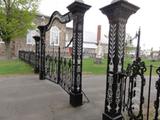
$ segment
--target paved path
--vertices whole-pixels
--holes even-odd
[[[0,120],[102,120],[102,115],[104,108],[105,86],[105,76],[84,76],[83,79],[83,90],[86,94],[90,100],[90,102],[89,103],[85,103],[86,99],[84,99],[84,103],[81,107],[73,108],[69,103],[69,95],[59,86],[47,80],[42,81],[38,79],[38,75],[27,75],[25,76],[2,77],[0,77]],[[155,98],[156,91],[155,90],[155,84],[156,78],[154,78],[152,84],[153,91],[151,91],[151,98]],[[145,105],[146,107],[148,87],[145,87]],[[156,99],[151,99],[152,103]],[[146,82],[146,86],[148,86],[148,82]],[[153,104],[150,105],[153,106]]]
[[[67,93],[59,86],[46,80],[42,81],[38,80],[38,75],[30,75],[26,76],[22,76],[4,77],[0,77],[0,120],[101,120],[104,107],[105,85],[105,76],[84,76],[83,83],[84,92],[85,92],[88,97],[89,97],[90,101],[89,103],[85,103],[81,107],[73,108],[69,103],[69,97]],[[83,100],[86,101],[86,99]]]

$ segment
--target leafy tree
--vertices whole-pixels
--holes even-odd
[[[24,36],[26,34],[27,30],[33,27],[33,25],[32,23],[37,11],[38,6],[39,2],[39,0],[0,0],[0,37],[5,44],[6,57],[9,58],[7,59],[11,58],[11,50],[10,45],[11,41],[15,40],[15,38]]]

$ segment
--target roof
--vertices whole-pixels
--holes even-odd
[[[84,37],[83,48],[97,48],[97,39],[96,41],[97,37],[97,34],[93,32],[91,32],[85,31],[84,33]],[[106,36],[105,35],[101,36],[101,43],[103,44],[107,44],[108,38],[104,37]],[[66,42],[66,47],[69,43],[70,42]],[[71,47],[72,47],[72,43],[68,46]]]

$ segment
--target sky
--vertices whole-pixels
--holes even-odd
[[[139,7],[141,8],[134,14],[129,17],[126,27],[126,33],[130,34],[133,38],[134,37],[140,26],[141,30],[141,40],[140,44],[142,49],[149,49],[153,48],[153,50],[159,50],[160,48],[160,36],[159,38],[160,30],[160,13],[158,13],[160,10],[160,0],[134,0],[129,0],[127,1]],[[108,35],[109,28],[109,24],[107,16],[104,15],[99,9],[105,6],[110,4],[113,0],[83,0],[85,4],[91,5],[92,7],[86,12],[84,20],[84,31],[95,32],[96,34],[97,26],[97,25],[101,25],[102,27],[102,35]],[[75,0],[41,0],[41,2],[39,8],[39,12],[45,15],[46,15],[50,16],[55,10],[59,11],[62,15],[68,12],[67,6],[71,4]],[[135,39],[133,43],[135,46],[137,40]],[[67,26],[71,26],[72,23],[71,23]]]

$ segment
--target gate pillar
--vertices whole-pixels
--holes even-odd
[[[39,73],[39,63],[40,49],[40,38],[41,37],[37,36],[32,37],[35,39],[35,62],[34,69],[34,73]]]
[[[78,1],[76,1],[67,7],[70,12],[72,13],[73,21],[73,37],[72,54],[72,79],[70,97],[70,104],[75,107],[78,106],[82,105],[82,98],[83,100],[82,93],[82,66],[83,48],[83,26],[84,16],[85,12],[92,6],[87,5],[82,2]]]
[[[125,34],[125,30],[127,21],[130,15],[136,12],[136,11],[140,8],[126,1],[122,0],[113,0],[113,1],[111,4],[100,9],[104,15],[105,14],[108,17],[110,26],[109,31],[109,39],[108,54],[108,58],[106,78],[106,90],[105,105],[105,109],[102,118],[104,120],[122,120],[123,117],[121,112],[122,106],[122,95],[123,97],[122,91],[122,87],[124,83],[122,82],[123,76],[123,70],[124,54]]]
[[[44,26],[38,26],[38,28],[40,31],[40,59],[39,74],[39,78],[40,80],[44,80],[45,78],[45,37],[46,27]]]

